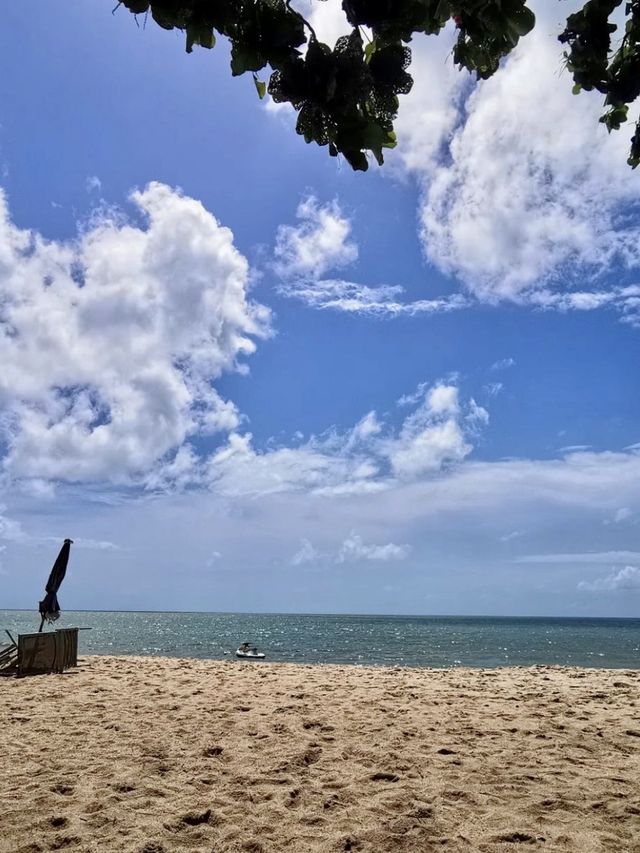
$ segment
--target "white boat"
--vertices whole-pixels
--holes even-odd
[[[249,647],[248,644],[245,644],[236,650],[236,657],[243,659],[249,659],[253,660],[258,659],[263,659],[266,657],[265,653],[261,652],[260,653],[256,647]]]

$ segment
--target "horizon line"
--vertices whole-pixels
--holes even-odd
[[[334,612],[296,611],[225,611],[138,609],[119,609],[73,608],[60,613],[117,613],[146,614],[170,614],[216,616],[299,616],[364,618],[369,617],[412,619],[410,618],[429,619],[560,619],[620,620],[635,621],[640,620],[640,614],[636,616],[608,616],[529,614],[489,614],[449,613],[445,614],[429,613]],[[0,608],[0,612],[39,613],[33,608]]]

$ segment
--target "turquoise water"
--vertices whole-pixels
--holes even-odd
[[[269,661],[442,667],[461,666],[488,667],[517,665],[560,664],[594,667],[640,668],[640,619],[497,618],[491,617],[410,617],[323,615],[289,615],[66,611],[55,627],[91,627],[80,634],[80,649],[82,654],[129,654],[221,659],[232,655],[241,641],[253,642],[266,652]],[[7,628],[14,634],[38,630],[38,613],[22,611],[0,611],[0,629]]]

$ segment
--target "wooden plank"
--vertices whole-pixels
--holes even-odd
[[[56,667],[56,658],[57,646],[55,633],[51,632],[19,635],[18,640],[18,675],[23,675],[52,672]]]

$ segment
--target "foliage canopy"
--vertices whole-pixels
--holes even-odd
[[[342,154],[354,170],[368,169],[367,151],[382,165],[384,149],[397,145],[393,124],[399,109],[399,95],[409,93],[414,81],[409,72],[411,53],[408,44],[416,34],[438,34],[452,18],[459,33],[453,51],[453,62],[484,80],[495,73],[501,61],[535,25],[534,15],[523,0],[341,0],[352,33],[339,39],[333,49],[319,41],[311,25],[290,5],[292,0],[122,0],[121,4],[134,14],[149,14],[160,27],[185,31],[187,53],[195,47],[214,48],[217,33],[227,37],[231,44],[231,71],[234,76],[251,71],[260,98],[268,92],[277,103],[290,103],[298,115],[296,128],[306,141],[328,147],[331,156]],[[567,46],[565,57],[574,81],[574,92],[596,89],[604,94],[606,110],[600,120],[611,130],[617,130],[627,120],[628,106],[640,95],[640,0],[625,2],[625,31],[615,50],[612,41],[619,28],[611,19],[623,0],[589,0],[582,9],[569,17],[559,40]],[[628,163],[635,168],[640,162],[640,124],[636,123]],[[258,78],[258,72],[270,68],[268,84]]]

